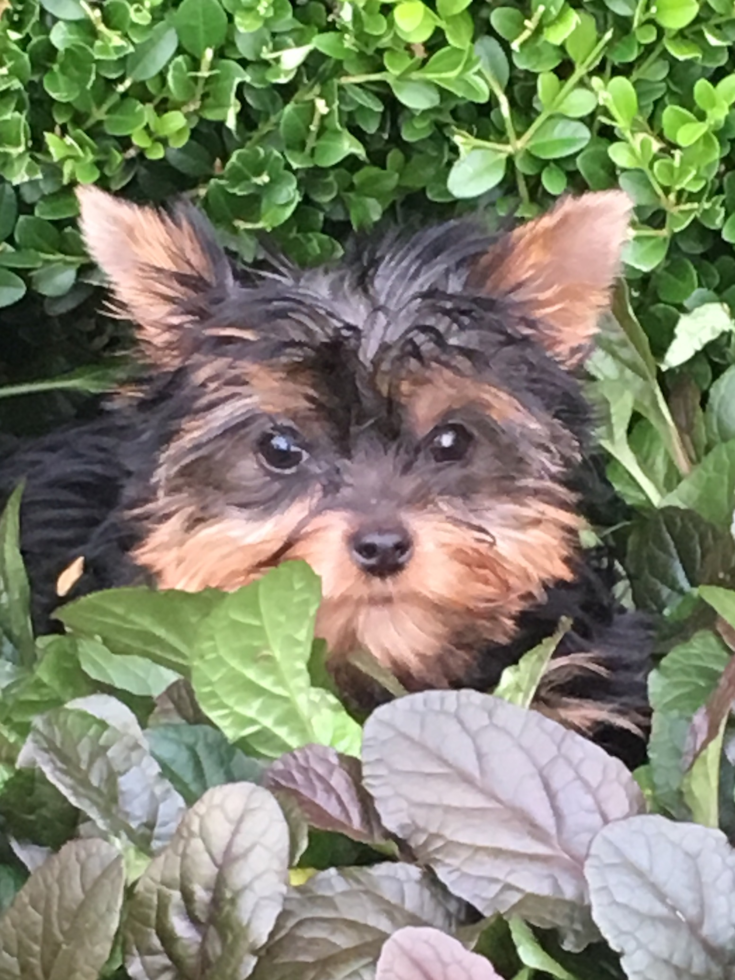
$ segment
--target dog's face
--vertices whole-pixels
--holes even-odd
[[[317,627],[336,659],[362,646],[411,686],[446,684],[466,672],[468,657],[484,643],[510,640],[519,611],[542,598],[546,586],[571,578],[581,522],[570,483],[583,448],[585,406],[572,372],[586,352],[615,274],[627,228],[629,201],[619,192],[583,196],[493,243],[468,225],[455,224],[367,249],[333,270],[301,273],[291,269],[239,282],[202,218],[182,208],[168,216],[87,190],[81,193],[84,229],[91,252],[108,274],[124,311],[139,324],[143,347],[157,371],[172,376],[175,425],[158,461],[149,501],[141,512],[147,531],[134,557],[167,589],[238,588],[281,560],[305,559],[322,578],[324,598]]]

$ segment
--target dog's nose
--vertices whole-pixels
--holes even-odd
[[[375,529],[358,531],[352,538],[351,543],[352,557],[358,567],[369,574],[379,577],[389,577],[399,572],[409,560],[412,552],[412,542],[407,530],[401,527],[386,529]]]

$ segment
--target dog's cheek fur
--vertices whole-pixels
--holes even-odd
[[[159,587],[193,592],[212,587],[230,591],[250,583],[275,563],[291,535],[309,513],[308,501],[299,501],[279,514],[260,520],[249,520],[241,514],[226,516],[202,522],[194,508],[183,506],[160,523],[152,527],[133,553],[134,561],[154,576]]]
[[[315,521],[284,557],[305,559],[323,579],[323,600],[317,623],[317,633],[327,641],[334,664],[358,648],[365,648],[410,688],[445,687],[459,680],[487,641],[502,643],[515,634],[517,614],[530,603],[541,601],[547,584],[570,579],[581,519],[573,512],[543,503],[497,502],[496,507],[483,516],[489,532],[449,520],[446,513],[421,512],[401,514],[414,542],[414,554],[407,568],[396,578],[380,581],[361,574],[349,557],[348,540],[354,528],[349,516],[330,512]]]

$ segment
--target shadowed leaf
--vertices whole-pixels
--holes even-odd
[[[251,974],[256,961],[256,951],[266,942],[281,908],[286,890],[289,850],[288,827],[277,802],[265,789],[249,783],[240,783],[211,788],[187,814],[168,846],[149,866],[137,884],[125,925],[126,967],[133,980],[243,980]]]
[[[0,980],[96,980],[109,955],[118,926],[124,886],[124,871],[122,858],[116,848],[98,839],[71,841],[33,873],[16,897],[11,907],[0,921]]]
[[[299,887],[290,889],[273,934],[254,973],[254,980],[340,980],[374,980],[376,962],[384,941],[401,927],[430,925],[451,932],[457,925],[463,904],[448,895],[423,870],[403,864],[383,864],[368,868],[332,869],[318,874]]]
[[[37,718],[18,760],[20,766],[37,766],[57,789],[108,833],[116,837],[121,835],[143,851],[157,850],[169,841],[184,811],[184,801],[163,776],[131,711],[113,698],[102,694],[70,702],[66,707],[53,710]]]

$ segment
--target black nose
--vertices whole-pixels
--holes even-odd
[[[368,530],[359,531],[352,537],[351,548],[353,559],[362,570],[378,577],[389,577],[399,572],[406,564],[410,558],[412,550],[412,541],[407,531],[403,528]]]

